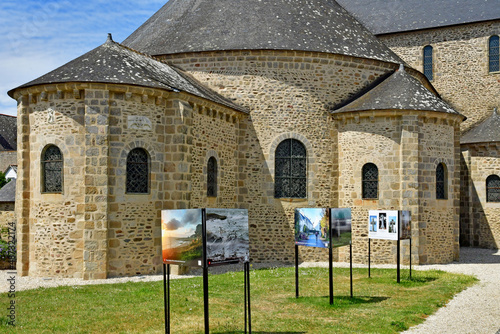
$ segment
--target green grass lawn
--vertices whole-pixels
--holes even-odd
[[[300,298],[295,299],[295,283],[294,268],[275,269],[251,271],[252,333],[393,333],[404,330],[422,322],[457,293],[476,282],[474,277],[435,271],[413,271],[413,279],[407,280],[408,270],[402,270],[401,284],[396,283],[396,270],[372,269],[372,278],[367,278],[367,269],[354,269],[354,298],[350,298],[349,269],[334,268],[334,305],[329,305],[328,290],[328,268],[300,268]],[[117,284],[50,288],[17,292],[16,297],[16,328],[8,327],[6,315],[9,299],[6,293],[0,294],[0,333],[164,333],[163,282],[142,282]],[[218,275],[210,275],[210,333],[242,333],[244,328],[243,272]],[[171,333],[204,333],[202,279],[198,277],[171,281]]]

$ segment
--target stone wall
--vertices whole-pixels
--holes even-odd
[[[458,177],[455,173],[458,169],[458,150],[459,146],[457,134],[459,123],[459,117],[436,113],[391,111],[381,112],[374,111],[359,113],[346,113],[333,116],[338,120],[339,142],[339,207],[352,207],[354,261],[366,263],[368,255],[367,224],[369,210],[410,210],[412,214],[412,263],[446,263],[452,261],[458,254]],[[362,168],[367,163],[373,163],[377,166],[379,174],[378,199],[362,199]],[[372,261],[376,263],[393,263],[396,259],[396,241],[371,240]],[[448,166],[448,200],[435,200],[435,172],[437,164],[443,160]],[[407,262],[409,249],[405,242],[403,253]]]
[[[163,182],[163,170],[166,163],[165,140],[166,122],[168,118],[166,114],[167,98],[168,94],[156,90],[152,96],[136,93],[112,92],[110,99],[110,134],[109,179],[110,190],[108,222],[108,277],[161,273],[161,232],[159,211],[161,210],[164,193]],[[130,194],[126,192],[126,163],[129,152],[136,148],[141,148],[147,151],[150,161],[149,192],[145,194]]]
[[[421,254],[420,263],[448,263],[454,260],[458,260],[459,254],[459,221],[460,199],[460,137],[459,130],[460,122],[459,117],[453,118],[429,118],[422,118],[420,142],[421,148],[419,160],[420,168],[419,172],[420,210],[420,223],[419,227],[420,235],[419,243]],[[436,168],[441,162],[445,165],[446,199],[436,199]]]
[[[30,95],[26,105],[29,109],[27,127],[23,133],[24,137],[29,133],[29,140],[25,140],[29,147],[29,158],[23,164],[21,174],[18,180],[18,185],[23,184],[28,189],[18,189],[24,198],[29,197],[29,253],[29,275],[40,276],[51,276],[58,275],[68,277],[82,277],[81,261],[83,256],[81,241],[83,235],[82,226],[77,223],[82,218],[82,214],[77,211],[77,206],[82,204],[84,199],[84,168],[85,142],[83,132],[83,126],[85,109],[84,102],[80,95],[76,99],[72,93],[65,97],[63,92],[59,91],[48,93]],[[62,193],[58,194],[42,193],[41,184],[41,156],[45,147],[52,144],[58,146],[63,155],[64,161],[63,169],[64,173]],[[54,110],[53,118],[49,117],[49,109]],[[24,171],[30,173],[27,180],[24,175]],[[25,217],[26,211],[19,214],[18,210],[18,216]]]
[[[488,41],[491,36],[500,34],[500,20],[485,22],[402,33],[383,35],[377,37],[388,46],[408,64],[418,70],[423,72],[423,48],[427,45],[433,46],[433,67],[434,77],[432,83],[444,100],[457,110],[469,118],[461,126],[462,132],[489,116],[493,108],[500,106],[500,94],[498,94],[500,85],[500,72],[489,73],[488,66]]]
[[[400,176],[401,166],[401,126],[402,118],[400,114],[387,112],[376,117],[372,114],[367,113],[335,115],[338,122],[338,130],[339,188],[339,207],[352,207],[353,253],[353,261],[361,263],[367,263],[368,257],[368,235],[367,226],[369,210],[400,209],[402,204],[400,200],[401,196]],[[379,176],[378,199],[362,199],[362,168],[367,163],[373,163],[378,167]],[[383,240],[371,240],[371,261],[375,263],[394,263],[396,259],[395,242]]]
[[[238,178],[238,147],[240,143],[240,137],[239,128],[240,118],[234,114],[221,112],[207,108],[197,107],[193,112],[193,140],[191,153],[192,159],[191,180],[192,184],[191,205],[192,208],[205,208],[209,207],[228,208],[239,208],[239,204],[237,200]],[[217,162],[217,197],[207,197],[207,165],[210,157],[214,157]]]
[[[462,168],[462,177],[465,181],[462,186],[462,192],[461,221],[461,244],[468,246],[499,249],[500,244],[500,203],[486,201],[486,178],[491,175],[500,175],[497,168],[500,164],[500,148],[498,144],[493,143],[485,144],[470,144],[462,146],[463,163]]]

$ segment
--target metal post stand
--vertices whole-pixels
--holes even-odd
[[[170,264],[165,264],[164,262],[163,266],[163,270],[164,300],[164,307],[165,327],[165,332],[166,334],[170,334]]]
[[[371,246],[371,240],[372,239],[368,238],[368,273],[369,279],[371,276],[371,248],[370,250]]]
[[[250,292],[250,267],[249,262],[245,262],[244,265],[244,274],[245,296],[245,334],[247,334],[247,322],[248,324],[248,330],[250,334],[251,334],[251,313]],[[247,321],[248,318],[248,323]]]
[[[352,249],[352,242],[350,242],[350,286],[351,298],[353,298],[353,265],[352,254],[353,256]]]
[[[299,296],[299,250],[298,245],[295,245],[295,274],[296,292],[296,298],[300,297]]]

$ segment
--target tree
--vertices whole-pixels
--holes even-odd
[[[321,229],[321,233],[325,239],[329,237],[329,231],[328,233],[329,227],[329,219],[330,213],[328,209],[323,209],[323,216],[320,222]]]
[[[6,184],[10,181],[8,180],[6,180],[5,175],[3,172],[0,172],[0,188],[1,188]]]

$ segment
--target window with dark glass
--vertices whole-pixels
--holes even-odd
[[[433,81],[433,50],[432,46],[427,45],[429,46],[424,47],[423,53],[423,66],[424,74],[428,79],[429,80]]]
[[[486,182],[487,202],[500,202],[500,177],[496,175],[490,175],[486,180]]]
[[[46,148],[43,152],[41,161],[42,167],[42,192],[47,193],[62,193],[63,179],[63,158],[62,154],[60,150],[57,146],[51,145]]]
[[[491,36],[489,40],[489,72],[499,72],[500,70],[500,55],[499,36],[497,35],[493,36]]]
[[[363,199],[378,199],[378,169],[376,165],[372,163],[368,163],[363,166],[362,171],[362,193]]]
[[[300,141],[293,139],[286,139],[279,144],[275,152],[275,198],[307,198],[307,161],[306,148]]]
[[[149,172],[148,153],[144,149],[140,148],[136,148],[131,150],[127,157],[126,176],[126,193],[148,193],[149,189]]]
[[[217,195],[217,161],[214,156],[208,159],[207,170],[207,196],[210,197],[216,197]]]
[[[446,169],[443,163],[441,163],[437,166],[436,171],[436,199],[446,199],[447,197],[446,190],[447,186],[447,182]]]

